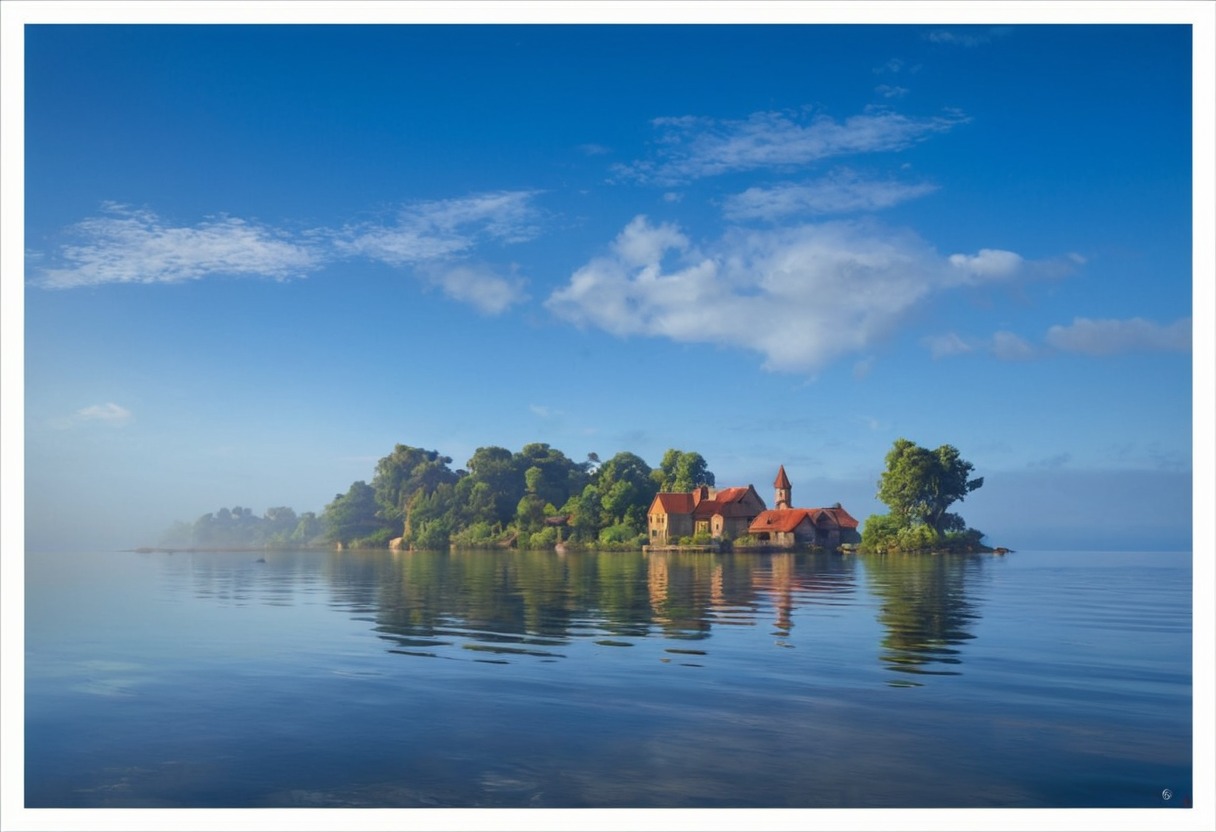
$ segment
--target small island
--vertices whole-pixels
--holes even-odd
[[[357,481],[318,514],[274,506],[261,517],[241,506],[202,515],[192,524],[179,522],[164,535],[156,551],[294,549],[398,549],[496,548],[576,550],[691,551],[989,552],[981,534],[946,509],[983,484],[983,478],[970,478],[974,467],[947,444],[932,452],[901,437],[887,456],[877,495],[891,510],[860,523],[838,502],[812,507],[794,505],[793,486],[782,464],[773,482],[773,505],[770,509],[753,485],[718,488],[704,458],[699,452],[669,449],[656,469],[632,452],[622,451],[604,462],[594,453],[579,463],[545,443],[530,443],[517,452],[495,446],[478,448],[464,469],[451,470],[452,459],[435,451],[400,444],[378,462],[372,482]]]
[[[959,450],[948,444],[931,451],[903,438],[896,440],[886,457],[886,468],[878,483],[878,497],[891,509],[887,515],[873,515],[866,520],[860,551],[877,552],[945,552],[964,553],[997,551],[981,543],[984,533],[968,527],[960,515],[947,511],[952,505],[983,485],[984,477],[970,478],[975,466],[960,457]],[[1001,548],[1001,555],[1009,550]]]

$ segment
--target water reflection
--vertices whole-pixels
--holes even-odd
[[[979,576],[983,561],[980,557],[933,555],[867,555],[860,558],[864,564],[871,592],[882,601],[878,618],[887,630],[881,644],[884,651],[879,657],[891,670],[911,675],[960,675],[962,659],[961,645],[975,637],[970,628],[979,617],[977,604],[968,598],[967,584]],[[917,685],[914,681],[906,679],[895,685]]]
[[[226,605],[287,605],[323,602],[355,619],[368,621],[389,652],[407,656],[499,662],[564,659],[581,646],[629,648],[648,638],[670,640],[663,652],[676,657],[703,657],[715,652],[708,641],[723,628],[763,628],[784,648],[824,631],[817,626],[800,635],[799,621],[855,614],[872,602],[884,631],[877,656],[886,667],[903,675],[902,685],[917,684],[909,676],[958,675],[962,659],[961,646],[971,638],[978,611],[973,585],[983,566],[981,557],[843,556],[836,554],[580,553],[456,550],[449,552],[272,552],[261,563],[250,553],[195,553],[168,570],[178,580],[188,578],[195,597]],[[864,569],[865,589],[859,589],[859,568]]]

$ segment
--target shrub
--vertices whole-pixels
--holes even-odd
[[[466,544],[475,544],[491,542],[495,540],[496,536],[493,528],[490,523],[483,521],[477,521],[457,534],[453,535],[453,540],[459,543]]]
[[[431,550],[440,550],[449,548],[451,530],[448,522],[442,519],[437,519],[419,524],[410,541],[415,548]]]
[[[935,548],[939,541],[938,535],[932,527],[923,524],[919,524],[900,529],[896,537],[897,547],[903,551],[920,551]]]
[[[898,519],[888,514],[883,515],[871,515],[865,522],[862,535],[862,544],[864,548],[874,551],[884,551],[897,543],[897,536],[900,530],[900,524]]]
[[[638,536],[634,529],[629,524],[619,523],[605,528],[599,534],[599,541],[602,543],[633,543]]]
[[[349,548],[387,548],[391,540],[399,535],[394,529],[382,528],[367,536],[350,541]]]
[[[557,539],[557,528],[550,526],[532,534],[528,541],[528,548],[540,549],[553,547],[556,543]]]

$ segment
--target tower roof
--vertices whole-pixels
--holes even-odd
[[[773,487],[780,489],[791,489],[791,485],[783,466],[781,464]]]

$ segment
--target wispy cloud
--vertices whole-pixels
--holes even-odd
[[[133,415],[130,410],[112,402],[87,406],[76,411],[69,416],[56,419],[51,423],[52,428],[67,429],[88,424],[99,424],[111,427],[123,427],[132,421]]]
[[[336,243],[339,250],[349,255],[360,255],[397,267],[411,267],[426,284],[439,287],[448,297],[471,305],[486,314],[498,314],[524,298],[524,280],[516,275],[504,276],[487,264],[467,262],[473,251],[487,244],[506,245],[529,241],[541,234],[541,214],[534,204],[537,191],[522,190],[485,193],[462,198],[412,203],[401,208],[391,223],[348,228]]]
[[[820,179],[801,183],[786,183],[769,187],[753,187],[739,194],[728,197],[723,204],[723,212],[727,218],[735,221],[757,219],[770,221],[796,215],[822,215],[877,211],[934,192],[938,187],[930,183],[908,183],[889,180],[866,179],[847,169],[842,169]]]
[[[1040,343],[1033,343],[1012,332],[1000,331],[987,339],[967,340],[954,333],[926,338],[922,341],[935,359],[979,351],[987,351],[1000,360],[1021,361],[1062,353],[1078,353],[1100,357],[1126,353],[1158,351],[1186,352],[1191,349],[1192,321],[1189,317],[1164,325],[1141,318],[1092,320],[1077,317],[1072,324],[1051,326]]]
[[[875,87],[875,92],[884,97],[890,99],[903,97],[910,91],[903,86],[883,84]]]
[[[966,341],[955,333],[951,332],[943,335],[931,336],[924,339],[923,343],[928,347],[933,358],[937,359],[973,352],[974,346]]]
[[[473,260],[485,245],[503,246],[532,240],[541,233],[542,215],[533,203],[538,192],[521,190],[475,194],[468,197],[412,203],[401,208],[390,223],[349,225],[339,230],[319,229],[300,235],[233,217],[211,218],[192,226],[168,226],[155,213],[107,203],[101,214],[69,229],[72,241],[51,258],[37,251],[27,252],[34,286],[61,289],[116,283],[171,283],[217,276],[252,276],[283,280],[308,273],[342,257],[364,257],[400,268],[410,267],[424,284],[437,287],[447,296],[489,314],[497,314],[524,298],[524,281],[512,268],[500,269]]]
[[[234,217],[215,217],[192,226],[169,226],[151,211],[137,210],[113,203],[105,204],[102,215],[82,221],[68,231],[74,242],[63,247],[55,264],[36,273],[32,282],[43,287],[59,289],[117,283],[175,283],[217,275],[252,276],[282,280],[303,274],[320,266],[322,255],[313,245],[293,239],[269,227]]]
[[[911,308],[933,293],[967,285],[966,275],[911,231],[890,230],[874,222],[841,221],[765,231],[734,230],[703,247],[696,246],[676,225],[653,223],[639,215],[616,238],[606,253],[575,271],[567,285],[554,292],[545,303],[555,315],[576,325],[595,327],[620,336],[647,336],[743,348],[761,354],[766,370],[813,373],[840,356],[861,353],[891,332]]]
[[[1006,331],[999,331],[992,336],[990,347],[994,356],[1001,360],[1008,361],[1025,361],[1036,357],[1037,353],[1035,348],[1029,343],[1014,333]]]
[[[974,353],[986,353],[1005,361],[1023,361],[1032,359],[1040,356],[1041,350],[1016,334],[1008,331],[1000,331],[987,338],[975,339],[966,339],[953,332],[924,338],[922,342],[929,350],[934,360]]]
[[[1027,467],[1040,469],[1057,470],[1066,466],[1072,459],[1072,455],[1066,451],[1049,457],[1034,461],[1029,462]]]
[[[1077,317],[1070,326],[1058,325],[1049,328],[1045,338],[1046,343],[1058,350],[1100,356],[1139,351],[1190,351],[1192,343],[1192,320],[1188,316],[1165,326],[1139,317],[1128,319],[1092,319]]]
[[[378,225],[365,224],[347,229],[337,242],[339,250],[368,257],[395,266],[409,265],[464,255],[476,246],[486,242],[509,244],[531,240],[540,234],[539,213],[532,203],[536,191],[501,191],[460,198],[412,203],[401,208],[391,223]]]
[[[901,150],[969,120],[957,111],[930,117],[912,117],[890,111],[867,111],[838,121],[826,115],[797,115],[780,112],[758,112],[743,120],[722,120],[693,116],[658,118],[652,123],[660,132],[654,158],[615,167],[616,172],[625,178],[661,184],[674,184],[731,172],[771,168],[785,168],[845,155]]]
[[[955,45],[971,48],[983,45],[1004,37],[1012,33],[1012,26],[996,26],[983,28],[955,28],[934,30],[925,35],[926,39],[933,43]]]
[[[444,294],[454,300],[469,304],[485,314],[497,315],[525,298],[525,280],[515,275],[503,276],[489,266],[482,264],[458,264],[454,265],[428,264],[419,267],[419,273],[428,284],[438,287]]]

